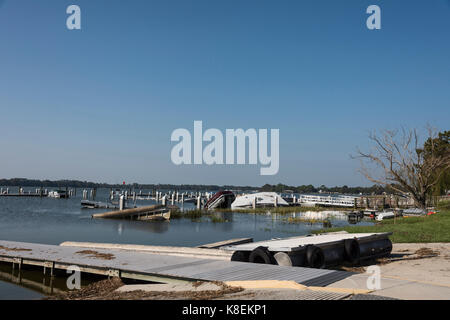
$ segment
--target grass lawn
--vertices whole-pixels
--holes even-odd
[[[314,233],[319,233],[339,231],[345,230],[350,233],[383,232],[393,232],[393,234],[390,238],[393,243],[414,243],[437,242],[450,242],[450,202],[441,204],[438,208],[439,212],[435,215],[420,217],[406,217],[393,219],[379,222],[372,226],[352,226],[340,228],[336,228],[316,230]]]

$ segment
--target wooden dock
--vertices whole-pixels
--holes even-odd
[[[93,218],[116,219],[123,219],[146,220],[166,220],[170,219],[170,210],[166,206],[157,204],[158,205],[154,205],[142,207],[127,209],[95,214],[92,215]]]
[[[341,271],[249,263],[216,259],[209,259],[142,252],[131,250],[109,249],[89,249],[79,246],[72,247],[5,241],[0,241],[0,262],[9,263],[20,270],[24,266],[32,266],[45,269],[52,274],[54,270],[68,270],[76,266],[82,272],[101,275],[164,283],[173,283],[199,281],[277,280],[289,280],[308,286],[326,286],[351,276],[353,273]],[[200,249],[196,250],[216,250],[214,249]]]

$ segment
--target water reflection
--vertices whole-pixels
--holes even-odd
[[[318,220],[325,221],[336,220],[347,221],[349,216],[345,213],[340,211],[305,211],[307,212],[303,212],[295,213],[293,214],[293,218],[308,220]]]
[[[19,272],[18,268],[13,269],[11,265],[12,264],[0,263],[0,299],[7,299],[11,298],[9,291],[9,286],[6,284],[9,283],[28,289],[33,292],[20,292],[18,297],[23,296],[35,298],[41,298],[42,294],[47,296],[62,293],[68,290],[66,283],[67,277],[63,271],[58,272],[58,276],[50,276],[47,271],[47,275],[37,269],[29,270],[22,268]],[[85,274],[81,279],[81,286],[84,287],[93,281],[102,278]]]
[[[311,225],[322,225],[322,228],[330,228],[334,226],[341,226],[347,224],[357,224],[363,222],[363,215],[359,213],[355,212],[351,212],[337,211],[327,210],[329,211],[314,211],[296,212],[288,214],[280,214],[267,212],[265,215],[267,216],[271,216],[273,220],[284,221],[290,223],[301,223]]]

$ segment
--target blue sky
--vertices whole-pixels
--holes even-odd
[[[422,128],[428,123],[442,130],[450,128],[450,2],[446,0],[419,1],[313,0],[308,1],[224,0],[79,1],[49,0],[36,1],[2,0],[0,8],[0,178],[17,177],[59,179],[63,178],[110,182],[223,184],[260,185],[267,183],[345,185],[368,185],[357,172],[358,163],[349,157],[356,147],[367,148],[367,136],[370,129],[397,128],[401,126]],[[193,129],[193,120],[202,120],[205,128],[280,128],[280,170],[276,176],[259,176],[259,166],[174,166],[170,160],[170,135],[175,128]],[[66,27],[66,8],[71,4],[80,5],[82,13],[82,30],[69,31]],[[373,31],[366,29],[366,8],[372,4],[380,5],[382,12],[382,29]]]

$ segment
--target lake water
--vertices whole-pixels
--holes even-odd
[[[152,222],[121,220],[91,219],[91,214],[108,211],[108,209],[82,209],[80,205],[82,191],[78,189],[77,196],[69,199],[64,199],[16,197],[0,197],[0,240],[30,242],[57,245],[65,241],[103,242],[152,245],[193,246],[235,238],[252,237],[255,241],[281,237],[304,235],[323,227],[323,222],[307,223],[291,223],[287,217],[297,218],[303,216],[308,219],[314,218],[315,213],[300,213],[282,216],[278,215],[262,214],[254,215],[242,213],[230,213],[218,214],[228,222],[215,223],[206,217],[200,221],[192,221],[188,219],[173,219],[167,222]],[[39,298],[41,294],[7,282],[0,280],[0,299],[14,299],[18,298],[29,299]],[[330,221],[332,226],[341,226],[348,225],[346,218],[338,213],[325,214],[326,219]],[[110,189],[98,189],[96,201],[107,201]],[[137,200],[136,205],[140,206],[154,204],[152,200]],[[192,204],[185,204],[184,209],[194,208]],[[25,188],[25,192],[31,189],[33,193],[35,188]],[[363,221],[359,224],[370,224],[372,223]]]

